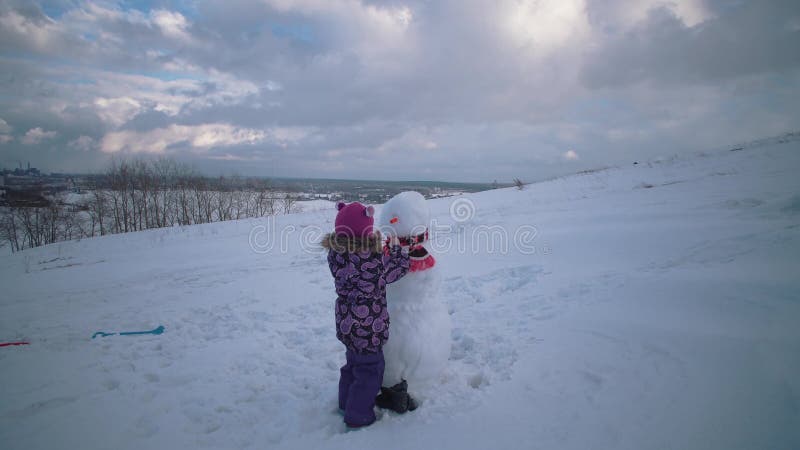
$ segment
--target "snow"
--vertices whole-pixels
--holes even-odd
[[[297,202],[300,211],[305,212],[317,211],[324,210],[335,211],[336,206],[337,202],[332,201],[323,199],[317,199],[313,200],[302,200]]]
[[[383,386],[391,387],[406,379],[408,385],[408,391],[415,400],[422,386],[437,382],[447,365],[451,349],[452,326],[448,308],[440,296],[441,279],[440,266],[435,265],[425,270],[409,272],[402,278],[386,286],[387,303],[391,321],[389,341],[383,347],[385,362]],[[429,206],[421,194],[414,192],[400,192],[383,205],[376,226],[388,235],[407,237],[416,236],[431,228]],[[429,242],[425,242],[421,245],[428,251]]]
[[[383,235],[407,237],[414,236],[424,233],[429,228],[431,220],[429,209],[425,199],[419,192],[407,191],[398,194],[387,201],[380,209],[376,222],[376,226]]]
[[[333,285],[322,251],[311,244],[333,226],[334,210],[321,210],[268,218],[163,229],[56,244],[0,257],[0,342],[29,340],[30,346],[0,348],[0,440],[8,449],[277,448],[443,448],[800,449],[800,240],[800,143],[793,141],[587,173],[527,186],[524,190],[506,189],[428,201],[438,228],[434,248],[442,276],[441,296],[448,306],[453,324],[451,357],[440,381],[421,393],[421,408],[405,415],[385,414],[370,428],[346,433],[336,406],[338,371],[345,353],[333,334]],[[510,245],[488,251],[490,239],[469,240],[494,225],[507,233]],[[118,336],[90,339],[95,332],[140,331],[166,327],[161,336]]]
[[[408,385],[408,391],[416,401],[419,392],[426,393],[423,387],[436,382],[447,366],[452,346],[452,326],[447,305],[441,300],[441,278],[438,266],[423,271],[410,272],[404,277],[387,286],[387,299],[391,322],[389,340],[384,347],[385,365],[383,386],[390,387],[406,379]]]

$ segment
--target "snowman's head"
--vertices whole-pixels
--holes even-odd
[[[386,236],[407,237],[420,235],[426,232],[430,224],[430,211],[425,199],[420,193],[412,191],[407,191],[398,194],[385,203],[382,207],[376,224],[382,234]]]

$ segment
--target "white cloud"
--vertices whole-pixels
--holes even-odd
[[[357,0],[264,0],[265,3],[281,13],[297,13],[323,21],[332,26],[335,31],[332,42],[345,52],[357,54],[367,70],[383,72],[389,70],[412,69],[402,64],[401,57],[407,57],[412,54],[417,45],[416,37],[409,32],[414,22],[414,12],[410,7],[403,5],[378,5]]]
[[[678,19],[684,26],[693,27],[715,17],[707,4],[708,0],[638,0],[634,1],[626,0],[602,0],[595,2],[597,16],[609,21],[608,25],[618,28],[632,28],[646,21],[649,15],[659,9],[667,11]]]
[[[88,151],[92,150],[96,148],[97,144],[96,140],[89,136],[82,135],[77,138],[69,142],[69,147],[83,151]]]
[[[124,152],[141,153],[165,153],[170,147],[180,144],[185,144],[196,150],[205,150],[215,147],[223,147],[241,144],[254,144],[264,141],[268,136],[267,131],[236,127],[229,124],[216,123],[192,126],[177,125],[141,132],[128,130],[109,133],[105,135],[100,144],[101,151],[108,153]]]
[[[167,36],[188,42],[193,40],[188,32],[189,23],[183,15],[178,12],[174,12],[165,10],[155,10],[150,13],[152,22]]]
[[[346,26],[356,33],[370,33],[373,39],[377,39],[385,44],[387,40],[398,39],[414,20],[414,12],[407,6],[400,6],[367,4],[359,0],[264,0],[266,4],[283,13],[298,13],[310,16],[314,15],[325,17]]]
[[[390,139],[380,144],[377,148],[378,154],[384,154],[393,159],[397,158],[397,155],[406,154],[411,154],[421,152],[430,152],[438,149],[439,145],[436,139],[437,130],[424,127],[409,129],[403,134],[396,138]]]
[[[21,44],[36,51],[46,51],[51,48],[60,46],[61,40],[64,30],[57,23],[45,16],[33,17],[28,17],[14,10],[5,10],[0,13],[0,36],[9,41],[16,41]]]
[[[677,16],[681,18],[686,25],[692,27],[708,20],[714,16],[705,3],[705,0],[682,0],[677,2],[673,1],[668,3],[668,7],[672,6]]]
[[[267,135],[270,141],[280,146],[285,148],[302,140],[308,137],[314,133],[315,129],[311,127],[273,127],[267,130]]]
[[[66,10],[56,18],[49,17],[36,6],[0,7],[0,43],[16,49],[27,49],[42,54],[56,55],[61,58],[68,56],[78,56],[88,59],[103,56],[112,58],[122,52],[126,54],[134,47],[141,45],[145,47],[153,46],[167,49],[184,48],[189,44],[193,47],[200,46],[202,41],[191,34],[192,22],[179,12],[160,9],[144,12],[132,8],[126,9],[115,2],[77,2],[79,6]],[[139,56],[137,51],[129,54],[134,59]],[[20,6],[26,2],[17,2]],[[138,44],[130,45],[137,40]]]
[[[119,22],[126,22],[131,24],[148,25],[148,18],[141,12],[135,9],[124,10],[108,8],[96,2],[88,2],[79,9],[73,11],[73,15],[79,20],[98,23]]]
[[[534,0],[529,1],[513,1],[504,3],[504,18],[501,25],[517,47],[527,47],[537,53],[547,53],[577,39],[585,37],[590,30],[584,0]]]
[[[0,118],[0,134],[7,134],[11,132],[12,128],[5,120]]]
[[[13,141],[13,137],[9,134],[13,129],[4,119],[0,119],[0,144],[4,144]]]
[[[123,125],[142,111],[143,107],[140,102],[130,97],[110,98],[99,97],[95,99],[93,103],[96,113],[100,119],[116,127]]]
[[[39,127],[31,129],[21,138],[21,142],[26,145],[33,145],[41,143],[42,141],[55,138],[57,136],[57,132],[53,131],[46,131]]]
[[[578,153],[573,150],[567,150],[562,156],[565,160],[572,161],[576,161],[580,159]]]
[[[120,127],[141,113],[149,111],[158,111],[170,116],[176,116],[187,110],[198,111],[221,105],[236,105],[260,92],[260,88],[254,83],[214,69],[202,69],[196,66],[185,64],[178,66],[173,63],[171,69],[188,74],[196,74],[197,79],[185,77],[172,80],[164,80],[150,76],[98,71],[88,73],[96,81],[90,86],[77,87],[77,95],[96,95],[91,101],[84,101],[80,105],[92,109],[101,120],[114,127]],[[266,89],[276,87],[267,82]]]

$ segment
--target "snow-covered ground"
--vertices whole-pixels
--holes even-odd
[[[453,315],[452,356],[440,384],[418,394],[423,406],[407,415],[385,414],[370,428],[346,433],[336,407],[338,368],[345,358],[333,326],[333,283],[322,252],[310,244],[333,225],[334,211],[327,209],[271,218],[155,230],[52,245],[0,257],[0,341],[29,340],[30,346],[0,348],[0,446],[4,449],[128,449],[351,448],[732,449],[800,449],[800,142],[788,142],[577,175],[528,186],[524,191],[507,189],[430,201],[440,246],[437,256],[444,280],[441,294]],[[161,336],[114,336],[91,340],[93,332],[146,330],[165,325]],[[489,251],[486,239],[472,238],[494,232],[495,248]]]
[[[296,204],[300,212],[309,212],[314,211],[327,210],[335,214],[336,208],[336,202],[324,199],[317,199],[313,200],[306,200],[298,201]]]

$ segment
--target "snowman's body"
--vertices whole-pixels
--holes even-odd
[[[451,343],[451,324],[448,309],[438,296],[440,281],[438,266],[432,264],[432,256],[427,258],[428,264],[414,254],[428,254],[427,242],[412,246],[412,269],[403,278],[387,286],[387,301],[390,320],[389,339],[383,347],[385,366],[383,386],[392,386],[406,379],[410,387],[416,387],[433,382],[440,376],[449,359]],[[414,192],[403,192],[392,198],[382,208],[378,225],[384,235],[405,238],[424,235],[429,225],[429,209],[421,194]]]

